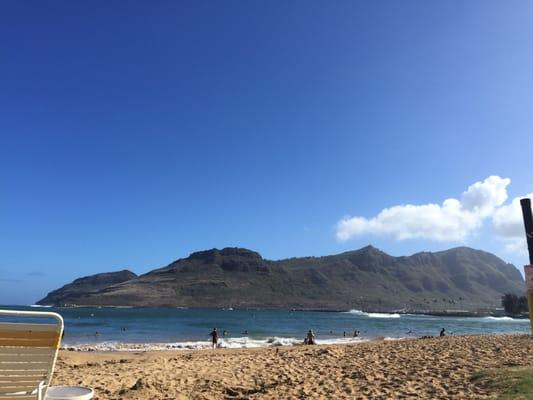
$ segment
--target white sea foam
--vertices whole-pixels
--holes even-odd
[[[112,341],[105,342],[70,345],[66,344],[61,348],[76,351],[129,351],[133,352],[140,351],[184,350],[201,350],[210,349],[211,345],[210,341],[190,341],[167,343],[127,343]],[[273,337],[257,339],[246,337],[239,337],[235,338],[220,338],[218,348],[254,348],[267,347],[290,346],[298,345],[303,343],[303,339],[287,337]],[[316,344],[339,344],[358,343],[365,342],[370,339],[356,338],[342,338],[320,339],[316,340]]]
[[[365,339],[358,337],[352,338],[354,337],[345,337],[347,338],[342,338],[322,339],[318,339],[317,338],[316,343],[320,345],[337,344],[349,344],[367,342],[371,340],[369,339]]]
[[[373,318],[400,318],[400,314],[396,313],[389,314],[387,313],[368,313],[368,317]]]
[[[529,320],[527,319],[519,319],[506,316],[500,317],[488,316],[486,317],[482,317],[483,320],[492,321],[502,322],[506,321],[515,322],[529,322]]]
[[[360,310],[354,309],[344,312],[346,313],[358,315],[367,315],[369,314]]]
[[[360,310],[352,309],[354,310],[347,311],[346,313],[357,315],[365,316],[371,318],[400,318],[400,314],[396,313],[370,313],[364,312]]]
[[[156,350],[154,351],[169,350],[197,350],[210,348],[209,342],[203,341],[194,341],[170,343],[127,343],[111,341],[106,342],[71,345],[63,345],[63,349],[79,351],[129,351],[133,352],[140,351],[149,351]]]

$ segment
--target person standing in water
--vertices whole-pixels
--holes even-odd
[[[442,328],[440,332],[440,337],[444,337],[446,335],[445,330],[445,328]]]
[[[216,326],[210,334],[211,338],[212,336],[212,348],[215,349],[217,348],[218,340],[218,332]]]
[[[309,330],[306,338],[307,340],[307,344],[310,345],[314,345],[315,343],[315,335],[313,331],[311,330]]]

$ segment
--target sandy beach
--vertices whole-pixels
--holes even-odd
[[[479,370],[533,365],[533,339],[523,335],[452,337],[395,341],[376,341],[350,345],[300,346],[254,349],[226,349],[195,351],[155,351],[138,353],[61,351],[53,384],[89,385],[96,390],[96,399],[299,399],[313,398],[336,399],[402,399],[415,398],[438,399],[463,399],[490,398],[491,392],[471,379]]]

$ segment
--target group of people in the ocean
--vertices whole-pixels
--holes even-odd
[[[214,349],[218,347],[219,338],[219,334],[217,329],[215,326],[209,335],[211,336],[212,348]],[[222,336],[225,337],[230,334],[229,333],[227,330],[223,330]],[[248,334],[248,330],[245,330],[242,334],[247,336]]]
[[[312,345],[316,344],[316,335],[313,330],[309,330],[307,334],[304,339],[304,344],[308,345]],[[219,333],[217,328],[215,327],[210,333],[211,338],[212,348],[217,348],[219,341]],[[361,331],[355,329],[352,336],[355,338],[360,336]],[[222,334],[224,337],[229,334],[227,330],[224,330]],[[248,330],[246,330],[241,334],[248,335]],[[343,337],[347,337],[346,331],[343,332]],[[333,334],[333,330],[328,333]]]
[[[304,339],[304,345],[312,345],[316,344],[316,335],[314,331],[310,329]],[[215,327],[210,333],[212,345],[212,348],[215,349],[218,347],[219,335],[217,328]],[[359,337],[362,332],[358,330],[354,330],[352,337]],[[442,337],[446,336],[446,331],[443,327],[440,332],[439,336]],[[226,336],[228,333],[225,329],[223,332],[223,336]],[[241,333],[245,334],[243,335],[248,335],[248,329]],[[420,338],[429,338],[432,336],[424,336]],[[346,337],[346,331],[343,332],[343,337]],[[410,334],[413,332],[410,330],[406,333]],[[333,334],[333,331],[330,331],[330,334]]]
[[[307,345],[311,345],[316,344],[316,335],[313,330],[309,330],[305,338],[304,339],[304,344]],[[360,336],[362,332],[358,330],[354,330],[353,333],[352,337],[356,338]],[[343,331],[343,337],[347,337],[346,331]],[[330,334],[333,334],[333,331],[329,331]]]

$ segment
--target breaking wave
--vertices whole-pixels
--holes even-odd
[[[514,318],[506,316],[500,317],[488,316],[486,317],[482,317],[483,320],[490,321],[505,322],[503,321],[516,322],[529,322],[529,320],[528,319]]]
[[[354,310],[347,311],[346,313],[357,315],[365,316],[371,318],[400,318],[400,314],[396,313],[370,313],[364,312],[360,310],[352,309]]]
[[[61,348],[65,350],[76,351],[130,351],[134,352],[143,351],[186,350],[204,350],[212,348],[210,341],[189,341],[169,343],[127,343],[111,341],[106,342],[85,344],[65,345]],[[303,344],[303,338],[301,339],[286,337],[270,337],[262,339],[254,339],[247,337],[238,337],[236,338],[223,338],[219,339],[218,348],[225,348],[235,349],[244,348],[256,348],[267,347],[290,346],[299,345]],[[368,341],[370,339],[352,338],[339,338],[337,339],[320,339],[316,340],[316,344],[336,344],[359,343]]]

